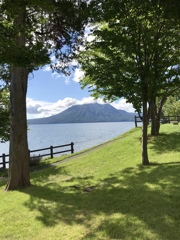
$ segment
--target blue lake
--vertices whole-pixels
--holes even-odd
[[[104,122],[102,123],[85,123],[63,124],[45,124],[29,125],[28,137],[29,149],[32,150],[53,146],[57,146],[74,142],[74,153],[97,145],[107,141],[118,136],[131,129],[134,128],[134,122]],[[0,143],[0,156],[2,153],[9,154],[9,142],[5,143]]]

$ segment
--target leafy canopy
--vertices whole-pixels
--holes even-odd
[[[180,29],[180,20],[165,17],[165,13],[163,7],[153,1],[114,1],[111,0],[107,1],[103,1],[98,5],[101,7],[93,33],[94,40],[86,43],[86,49],[79,54],[79,61],[85,73],[85,77],[81,80],[82,87],[88,86],[94,97],[102,96],[106,99],[113,100],[122,97],[126,97],[127,101],[132,103],[137,111],[141,110],[143,95],[148,102],[154,97],[161,96],[164,92],[168,93],[169,89],[180,87],[180,50],[179,46],[180,36],[179,27]]]
[[[176,116],[180,116],[180,100],[178,100],[176,96],[171,96],[169,97],[168,97],[166,102],[163,108],[163,112],[165,116],[171,116],[175,117]]]
[[[20,66],[28,68],[29,72],[35,70],[39,67],[51,63],[51,56],[55,56],[58,61],[52,62],[52,69],[59,71],[65,71],[68,67],[68,62],[72,60],[74,52],[77,48],[84,31],[83,31],[86,20],[86,7],[87,5],[85,0],[78,1],[52,0],[20,0],[14,1],[6,0],[2,0],[0,4],[0,31],[1,35],[0,44],[0,64],[12,64],[15,66]],[[22,26],[14,23],[18,15],[23,11],[24,13],[24,25]],[[24,46],[17,44],[17,36],[21,36],[25,37],[26,45]]]
[[[86,1],[45,0],[18,0],[14,1],[8,0],[1,0],[0,3],[0,66],[0,138],[6,141],[9,137],[9,106],[10,102],[9,91],[10,80],[11,78],[10,74],[13,65],[15,67],[19,66],[24,67],[30,72],[31,72],[46,64],[51,64],[52,69],[61,72],[68,73],[69,61],[71,61],[80,41],[81,37],[84,32],[84,25],[86,21]],[[20,12],[24,12],[24,25],[15,24]],[[25,45],[19,44],[18,45],[17,38],[22,35],[25,39]],[[56,60],[51,62],[52,56],[55,56]]]

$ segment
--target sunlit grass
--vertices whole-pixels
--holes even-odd
[[[119,137],[119,139],[94,150],[78,156],[67,162],[31,174],[32,187],[19,191],[4,192],[5,181],[0,181],[0,239],[61,239],[69,240],[73,239],[78,240],[95,239],[119,239],[130,240],[134,239],[161,240],[178,240],[180,235],[180,163],[180,126],[167,124],[162,126],[161,135],[155,138],[150,137],[148,146],[151,165],[146,167],[141,166],[141,128],[134,129]]]

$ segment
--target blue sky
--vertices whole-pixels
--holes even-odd
[[[27,118],[30,119],[35,118],[46,117],[54,115],[59,113],[74,105],[77,105],[96,102],[102,104],[104,104],[103,100],[101,99],[94,100],[90,95],[87,88],[82,90],[79,82],[83,75],[83,72],[78,68],[68,77],[61,74],[53,73],[48,65],[35,72],[29,76],[27,96]],[[131,104],[127,104],[124,98],[110,104],[116,108],[124,110],[128,112],[133,112],[134,110]],[[87,41],[91,42],[94,38],[93,34],[91,34],[91,29],[94,27],[87,26],[85,30],[85,37]],[[51,56],[51,62],[56,62],[55,56]],[[79,64],[75,61],[70,64],[74,65]]]
[[[76,69],[70,76],[66,77],[60,74],[54,73],[53,74],[49,66],[46,66],[41,69],[37,71],[30,75],[29,74],[27,97],[27,118],[29,119],[33,118],[46,117],[59,113],[74,105],[81,104],[97,102],[101,104],[105,104],[102,99],[94,100],[90,95],[87,88],[82,90],[80,86],[79,81],[82,76],[82,72],[80,69]],[[130,112],[134,111],[132,105],[126,103],[125,99],[119,99],[121,100],[111,103],[115,108],[124,110]]]

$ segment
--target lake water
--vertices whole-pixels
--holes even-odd
[[[45,124],[29,125],[28,137],[29,149],[32,150],[53,146],[57,146],[67,144],[74,142],[74,153],[97,145],[107,141],[118,136],[131,129],[134,128],[134,122],[104,122],[102,123],[85,123],[63,124]],[[0,156],[2,153],[9,154],[9,142],[5,143],[0,143]]]

